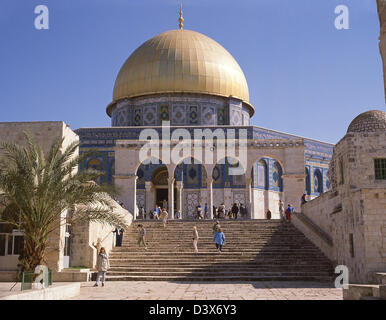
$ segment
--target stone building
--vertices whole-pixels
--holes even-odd
[[[71,266],[81,266],[85,268],[93,268],[96,263],[96,249],[93,244],[97,245],[98,243],[109,250],[114,246],[114,235],[110,226],[99,223],[81,223],[74,225],[70,225],[66,220],[68,212],[66,210],[62,215],[61,221],[58,221],[57,229],[50,235],[47,251],[46,261],[49,268],[54,271],[54,280],[56,281],[77,279],[70,273],[61,273],[62,270]],[[68,125],[60,121],[52,121],[48,122],[16,122],[0,123],[0,142],[14,142],[22,145],[26,143],[25,139],[24,132],[28,132],[41,147],[46,154],[56,138],[64,138],[63,149],[75,142],[79,141],[79,137],[74,133]],[[23,234],[22,230],[17,230],[7,223],[0,222],[0,281],[8,281],[16,275],[14,271],[17,267],[18,258],[23,246]],[[118,205],[116,205],[114,210],[126,216],[129,225],[133,217],[129,213]],[[78,280],[87,280],[87,273],[84,273]]]
[[[335,145],[332,159],[330,163],[330,173],[331,189],[319,197],[303,205],[300,213],[294,216],[294,224],[316,244],[320,247],[327,256],[338,265],[346,265],[349,269],[349,277],[350,283],[363,283],[372,281],[374,273],[386,270],[386,112],[373,110],[361,114],[354,119],[349,126],[346,135]]]

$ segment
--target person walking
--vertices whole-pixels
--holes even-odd
[[[197,214],[197,220],[203,219],[202,218],[202,208],[200,204],[198,204],[197,208],[196,206]]]
[[[156,205],[155,209],[153,213],[153,218],[159,220],[160,208]]]
[[[240,214],[242,219],[245,219],[246,217],[246,209],[243,204],[240,204]]]
[[[220,209],[219,218],[224,218],[225,220],[225,205],[226,204],[222,203],[219,208]]]
[[[166,208],[163,208],[161,216],[163,222],[163,226],[165,229],[168,222],[168,211],[167,213]]]
[[[213,238],[215,244],[217,249],[221,254],[222,250],[222,249],[225,244],[225,236],[222,230],[222,228],[219,228],[217,232],[215,234]]]
[[[141,219],[145,219],[146,214],[144,209],[142,205],[140,208],[140,215]]]
[[[287,223],[288,222],[290,222],[291,218],[291,214],[293,213],[294,209],[289,203],[288,206],[285,212],[286,216]]]
[[[112,232],[115,233],[115,239],[116,237],[115,245],[116,247],[120,247],[121,246],[120,235],[120,230],[118,228],[114,228],[116,229]]]
[[[138,243],[138,244],[140,248],[142,243],[143,244],[145,248],[145,250],[147,250],[147,246],[145,240],[146,233],[146,229],[144,228],[142,224],[139,224],[137,227],[139,232]]]
[[[266,217],[269,221],[271,219],[271,215],[272,215],[270,210],[268,208],[267,210]]]
[[[236,203],[234,203],[232,208],[231,211],[233,216],[236,221],[237,218],[237,214],[238,216],[239,209]]]
[[[97,258],[97,264],[96,266],[98,273],[97,272],[96,282],[93,286],[97,288],[100,277],[102,277],[102,287],[104,287],[105,278],[108,268],[110,268],[109,259],[104,247],[101,247]]]
[[[204,219],[208,219],[209,215],[208,213],[209,213],[208,205],[209,204],[205,203],[204,210]]]
[[[196,253],[198,253],[198,246],[197,248],[199,236],[198,234],[197,227],[195,226],[193,226],[193,244],[195,252]]]
[[[220,225],[218,220],[216,220],[212,228],[213,232],[213,234],[215,234],[221,226]]]

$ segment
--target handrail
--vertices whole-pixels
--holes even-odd
[[[298,217],[298,218],[318,235],[323,240],[331,247],[333,246],[333,241],[330,235],[327,233],[316,224],[308,217],[302,213],[300,212],[294,212],[294,216]]]

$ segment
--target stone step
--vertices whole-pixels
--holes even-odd
[[[107,274],[107,280],[176,281],[326,281],[331,282],[334,276],[333,269],[330,261],[304,235],[291,225],[278,220],[260,220],[256,221],[242,220],[225,220],[219,221],[226,236],[227,241],[222,253],[216,250],[213,241],[213,220],[197,221],[170,221],[165,229],[160,221],[135,221],[130,229],[125,232],[123,240],[123,246],[114,248],[110,253],[110,263],[111,267]],[[138,232],[135,226],[141,222],[147,230],[146,239],[148,250],[137,246]],[[198,244],[200,253],[194,253],[192,242],[192,228],[195,224],[198,229],[200,238]]]
[[[200,281],[204,282],[225,281],[233,281],[231,282],[240,281],[290,281],[319,282],[332,283],[333,279],[328,276],[309,276],[305,275],[301,276],[283,276],[279,275],[275,276],[238,276],[236,275],[230,276],[176,276],[113,276],[106,275],[106,280],[111,281],[170,281],[193,282]]]
[[[175,260],[162,259],[164,260],[157,260],[157,266],[199,266],[203,265],[210,266],[226,265],[230,266],[245,265],[253,265],[257,266],[262,265],[266,265],[269,267],[274,265],[283,267],[292,266],[305,266],[317,264],[321,267],[327,266],[332,268],[331,264],[327,260],[321,261],[287,260],[279,259],[274,260],[270,259],[259,260],[249,259],[241,261],[240,259],[218,259],[214,261],[192,260],[187,259],[183,261],[177,259]],[[154,264],[149,264],[149,262],[145,260],[131,259],[133,260],[125,259],[113,259],[109,262],[114,262],[115,266],[150,266],[154,266]]]
[[[272,271],[281,271],[284,269],[280,266],[271,265],[257,266],[241,266],[239,265],[236,267],[232,265],[220,267],[214,267],[210,265],[192,266],[189,265],[185,266],[157,266],[153,267],[145,266],[129,266],[116,266],[109,269],[109,272],[133,272],[137,271],[152,272],[174,272],[203,271],[201,270],[210,271],[222,271],[229,270],[233,272],[252,271],[260,272],[269,270]],[[333,270],[327,266],[322,267],[318,266],[313,266],[311,267],[307,266],[303,267],[295,266],[287,266],[286,271],[289,272],[327,272],[332,273]]]
[[[281,259],[289,258],[293,258],[293,255],[289,254],[263,253],[263,254],[244,252],[239,253],[223,251],[222,253],[217,252],[201,252],[197,253],[191,252],[175,252],[171,254],[166,252],[147,252],[147,250],[145,255],[143,252],[139,252],[115,253],[110,255],[110,258],[130,258],[128,257],[137,258],[143,258],[147,259],[162,258],[172,259],[179,258],[189,258],[200,259],[211,258],[220,255],[224,258],[230,257],[235,258],[248,258],[253,259],[255,258],[260,259],[277,258],[280,256]],[[307,261],[312,261],[315,259],[321,258],[319,260],[323,261],[324,259],[316,254],[299,254],[295,256],[296,260],[303,259]],[[178,255],[178,257],[175,256]]]
[[[235,275],[240,276],[249,276],[253,277],[270,276],[302,276],[306,275],[315,277],[324,276],[328,277],[332,275],[331,273],[327,272],[321,272],[313,271],[305,273],[306,272],[267,272],[245,271],[224,271],[212,270],[214,271],[206,270],[200,270],[196,271],[163,271],[159,272],[155,271],[114,271],[106,273],[110,276],[222,276],[226,277]]]

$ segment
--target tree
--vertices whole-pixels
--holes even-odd
[[[115,227],[127,227],[123,216],[113,212],[114,200],[107,195],[113,192],[113,187],[105,185],[100,185],[93,182],[104,173],[94,170],[84,170],[77,172],[78,164],[91,154],[89,152],[78,156],[79,145],[76,141],[63,150],[63,139],[56,139],[47,154],[43,154],[42,147],[35,143],[29,134],[25,133],[26,141],[26,147],[12,143],[0,143],[0,150],[0,211],[0,221],[7,222],[24,232],[24,251],[23,270],[32,271],[37,265],[44,264],[49,235],[61,225],[66,222],[62,213],[69,209],[71,213],[71,223],[83,221],[106,223]]]

